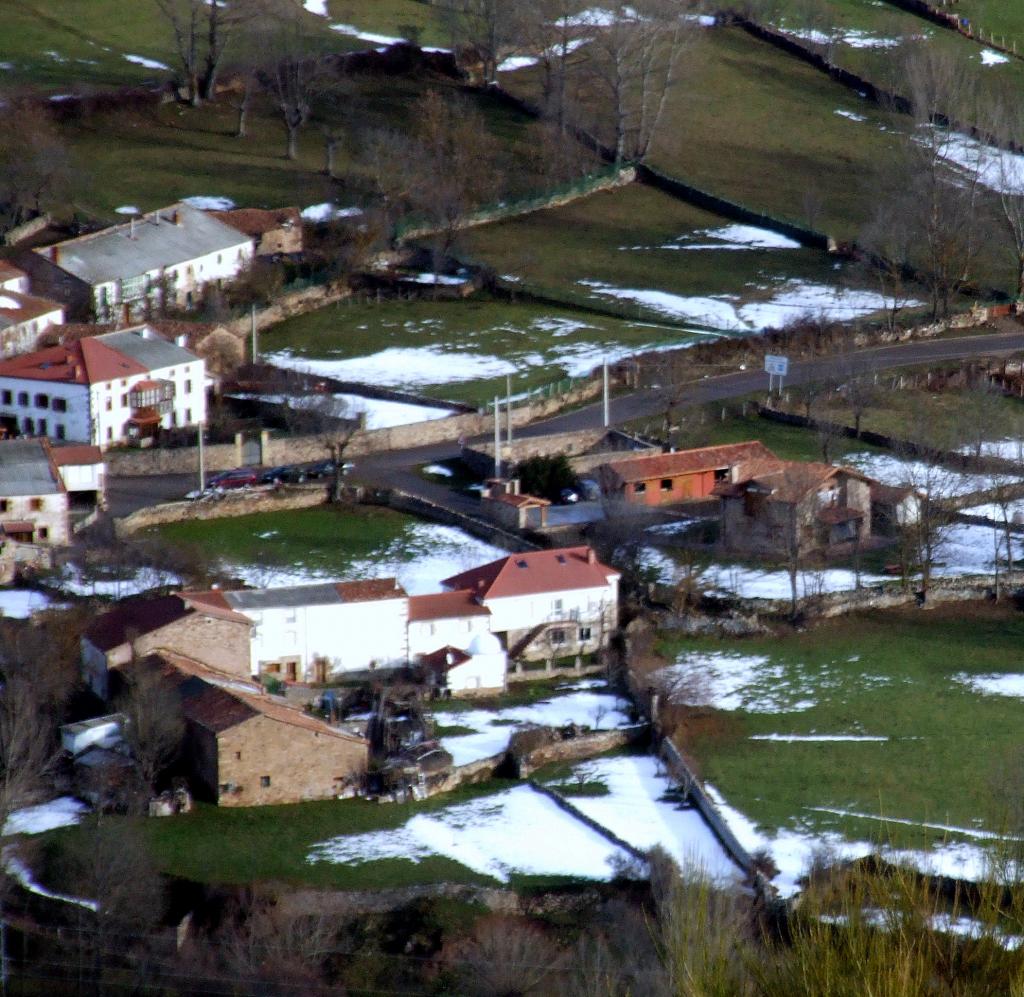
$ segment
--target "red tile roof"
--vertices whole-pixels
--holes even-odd
[[[97,446],[84,445],[56,446],[52,447],[52,455],[54,462],[57,466],[77,465],[90,465],[102,463],[104,459],[101,451]]]
[[[722,445],[663,454],[655,454],[609,462],[606,466],[624,483],[671,477],[682,474],[729,468],[740,462],[755,459],[774,459],[775,455],[757,440],[742,443]]]
[[[256,237],[280,228],[287,224],[294,226],[301,226],[301,217],[298,207],[288,207],[279,209],[267,209],[247,208],[208,212],[220,221],[248,235]]]
[[[10,323],[16,325],[44,315],[52,313],[62,308],[60,304],[52,300],[0,288],[0,318],[5,319]]]
[[[235,611],[230,605],[226,599],[223,591],[215,589],[206,591],[182,591],[175,594],[196,611],[220,618],[248,624],[252,622],[249,618]]]
[[[92,338],[86,338],[68,344],[43,349],[7,360],[0,363],[0,377],[13,377],[52,382],[72,383],[85,385],[122,378],[136,374],[146,373],[147,368],[133,359]]]
[[[871,479],[850,467],[831,465],[818,462],[786,461],[775,459],[747,461],[736,468],[734,483],[724,482],[713,490],[713,494],[725,497],[737,497],[752,487],[765,491],[773,502],[796,503],[838,474],[844,474],[870,484]]]
[[[576,547],[531,552],[511,555],[444,580],[441,584],[451,589],[470,589],[480,599],[497,598],[602,587],[619,577],[619,572],[597,561],[590,547]]]
[[[450,592],[413,596],[409,596],[408,617],[410,622],[446,619],[456,619],[471,616],[490,616],[490,610],[477,602],[473,590],[458,590]]]
[[[395,577],[335,583],[335,588],[341,598],[346,602],[365,602],[386,599],[406,598],[406,593]]]
[[[453,668],[472,660],[472,656],[460,649],[448,645],[433,652],[421,656],[420,661],[421,665],[437,673],[443,673]]]

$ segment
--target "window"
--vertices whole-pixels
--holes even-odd
[[[186,423],[192,423],[192,412],[191,408],[187,408],[185,412],[185,419]]]
[[[33,511],[42,511],[43,507],[43,502],[42,498],[34,497],[30,499],[30,509]]]
[[[3,390],[1,398],[4,405],[10,405],[12,401],[12,392],[9,390]]]
[[[10,502],[6,499],[2,499],[0,502],[0,512],[7,513],[10,509]]]
[[[224,794],[230,792],[231,788],[231,783],[220,783],[219,786],[219,793]]]
[[[52,410],[60,412],[67,412],[67,401],[62,398],[53,398],[52,403]]]
[[[589,642],[592,638],[592,631],[591,627],[581,627],[579,630],[579,641],[582,643]]]
[[[18,392],[18,404],[21,406],[27,406],[28,404],[29,397],[27,392]]]
[[[122,407],[128,407],[129,401],[129,397],[127,392],[121,395],[121,401],[120,403]]]
[[[48,527],[38,527],[38,539],[43,540],[48,540],[49,534]]]
[[[559,598],[560,599],[554,599],[552,603],[552,611],[555,613],[559,613],[563,611],[563,600]]]
[[[642,494],[646,492],[646,482],[635,482],[633,488],[634,494]]]
[[[39,434],[44,436],[48,434],[47,419],[40,419],[38,424],[38,428]]]
[[[296,608],[291,608],[286,611],[285,616],[285,622],[294,624],[297,619]]]
[[[45,409],[49,407],[49,396],[43,393],[35,394],[34,403],[36,407]]]
[[[66,433],[64,424],[57,424],[55,428],[56,433],[55,434],[57,439],[62,440],[66,439]]]
[[[108,397],[105,402],[105,411],[112,411],[112,400]]]
[[[673,488],[673,482],[671,478],[661,479],[660,490],[663,492],[671,492]]]
[[[26,435],[34,435],[35,429],[34,420],[30,418],[25,418],[23,422],[23,430]]]
[[[242,756],[242,755],[241,751],[237,751],[235,754],[236,760],[241,760]]]
[[[562,629],[555,629],[550,632],[550,643],[554,646],[558,646],[565,643],[565,631]]]
[[[112,427],[107,427],[106,433],[106,437],[108,441],[113,441],[113,431]]]
[[[263,775],[260,780],[260,784],[262,788],[269,788],[271,785],[271,777],[268,775]]]
[[[185,393],[191,393],[192,389],[192,380],[185,380]]]

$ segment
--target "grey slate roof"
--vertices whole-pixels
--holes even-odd
[[[195,355],[158,335],[149,338],[134,330],[124,330],[95,337],[98,341],[136,361],[151,370],[192,362],[198,359]]]
[[[334,583],[322,583],[309,585],[291,586],[260,590],[225,591],[224,596],[233,609],[241,611],[337,604],[344,602]]]
[[[183,203],[178,203],[142,216],[132,224],[126,223],[36,250],[42,257],[51,258],[51,250],[56,249],[59,255],[54,264],[92,286],[116,280],[136,277],[166,267],[179,265],[199,257],[237,247],[251,240],[234,228],[221,222],[209,214]],[[178,225],[171,221],[171,215],[177,212]]]
[[[42,440],[32,439],[0,440],[0,497],[37,496],[60,493],[62,489],[58,474],[56,475]]]

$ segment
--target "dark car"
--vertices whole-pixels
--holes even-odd
[[[260,473],[258,478],[259,484],[273,484],[277,482],[291,481],[291,473],[294,469],[289,465],[281,465],[264,470]]]
[[[303,470],[307,479],[318,479],[333,476],[335,472],[335,465],[333,460],[329,459],[325,459],[306,466]]]
[[[208,486],[215,489],[229,490],[249,487],[258,483],[258,474],[251,469],[237,469],[219,474],[210,479]]]

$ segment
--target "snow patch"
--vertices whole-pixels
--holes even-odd
[[[448,478],[454,477],[454,472],[449,468],[439,464],[432,464],[424,467],[423,472],[427,474]]]
[[[972,674],[960,672],[952,676],[954,681],[969,688],[974,692],[984,695],[995,695],[1018,698],[1024,698],[1024,674],[1018,673],[996,674]]]
[[[416,863],[432,855],[443,855],[479,873],[506,883],[512,874],[559,875],[606,881],[614,876],[616,863],[627,857],[626,853],[558,807],[554,801],[524,785],[489,797],[414,816],[398,829],[337,837],[312,847],[306,861],[356,864],[385,859],[402,859]]]
[[[748,740],[786,743],[807,742],[885,742],[889,741],[889,736],[881,736],[846,734],[831,735],[805,734],[800,735],[771,733],[772,734],[751,735]]]
[[[182,199],[183,202],[193,207],[201,210],[222,211],[231,210],[236,206],[234,201],[229,198],[222,196],[200,195],[187,197]]]
[[[305,208],[300,212],[302,218],[308,221],[319,223],[360,216],[364,213],[361,208],[354,206],[339,208],[331,202],[324,202],[319,204],[312,205]]]
[[[303,0],[303,6],[306,11],[317,16],[328,17],[327,0]]]
[[[162,62],[137,55],[130,54],[126,54],[122,57],[127,61],[150,69],[161,70],[169,70],[169,66]]]
[[[53,892],[39,884],[35,881],[29,868],[16,854],[14,850],[8,847],[3,849],[2,858],[4,869],[8,875],[12,876],[23,888],[37,895],[56,900],[80,906],[94,911],[98,910],[98,902]]]
[[[4,837],[15,834],[38,834],[61,827],[75,825],[88,810],[87,806],[79,800],[72,797],[64,796],[45,803],[13,811],[5,822],[2,833]]]
[[[142,214],[139,208],[133,205],[125,205],[115,208],[115,213],[125,215],[133,215]]]
[[[990,49],[984,49],[980,54],[981,63],[985,66],[999,65],[1007,63],[1011,60],[1007,54],[1000,53]]]
[[[352,24],[337,23],[330,26],[333,31],[371,43],[375,45],[387,46],[408,43],[404,38],[363,31]],[[322,0],[311,0],[315,2],[322,3]],[[323,16],[327,15],[325,10]]]

